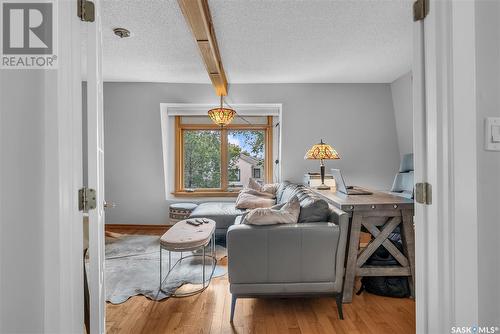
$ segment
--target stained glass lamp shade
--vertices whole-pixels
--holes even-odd
[[[325,168],[323,160],[333,160],[340,159],[340,157],[336,151],[333,147],[325,143],[321,139],[320,143],[316,144],[310,149],[309,149],[303,159],[314,160],[320,160],[321,185],[316,188],[322,190],[331,189],[324,184]]]
[[[220,107],[215,108],[211,109],[208,111],[208,115],[213,122],[218,125],[222,127],[226,125],[230,124],[236,115],[236,111],[232,109],[223,107],[223,98],[221,95],[221,103]]]

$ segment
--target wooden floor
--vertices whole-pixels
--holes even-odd
[[[215,278],[204,292],[195,296],[184,298],[171,298],[158,302],[151,301],[143,296],[137,296],[120,305],[106,304],[107,333],[267,333],[271,334],[278,333],[396,333],[400,334],[415,333],[415,304],[413,300],[382,297],[364,293],[360,296],[354,296],[352,304],[344,304],[344,320],[338,319],[334,297],[282,299],[238,299],[233,326],[229,323],[230,297],[227,276]],[[162,234],[162,229],[129,229],[113,228],[109,231],[130,234]],[[224,259],[219,263],[225,266],[228,262]]]

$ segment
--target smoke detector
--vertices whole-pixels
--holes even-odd
[[[130,37],[130,31],[124,28],[114,28],[113,31],[115,35],[121,38],[126,38]]]

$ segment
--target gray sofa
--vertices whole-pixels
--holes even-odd
[[[325,201],[304,186],[285,182],[279,185],[277,196],[277,203],[285,203],[295,195],[300,199],[301,211],[298,224],[291,224],[260,226],[241,224],[241,212],[234,211],[234,203],[203,203],[192,214],[196,217],[208,217],[216,220],[218,229],[222,230],[227,226],[228,269],[230,288],[232,294],[231,317],[232,322],[237,298],[274,296],[335,295],[340,318],[342,319],[342,292],[348,224],[348,214],[331,206]]]
[[[208,218],[214,220],[216,223],[216,235],[225,235],[229,226],[233,225],[237,217],[245,213],[245,210],[235,209],[235,202],[206,202],[202,203],[191,213],[190,218]]]

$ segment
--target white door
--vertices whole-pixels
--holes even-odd
[[[477,324],[477,234],[475,152],[476,135],[475,130],[475,58],[474,1],[447,1],[429,0],[429,13],[425,20],[414,23],[414,47],[413,90],[415,183],[427,182],[432,186],[432,200],[430,204],[415,203],[416,265],[416,299],[417,333],[448,333],[453,326],[471,326]]]
[[[425,98],[425,71],[424,28],[424,20],[414,22],[413,37],[413,61],[412,76],[413,98],[413,130],[414,136],[413,140],[414,164],[414,178],[415,182],[422,182],[427,179],[427,159],[426,142],[427,142]],[[426,244],[427,219],[426,218],[426,205],[415,202],[415,218],[414,216],[416,252],[415,256],[416,264],[415,294],[416,304],[416,315],[417,333],[427,333],[427,293],[427,281],[424,269],[427,263],[427,253],[426,248],[418,246]]]
[[[437,81],[436,36],[434,29],[436,22],[437,11],[433,5],[426,19],[414,22],[414,30],[413,89],[414,160],[415,202],[415,215],[414,219],[415,227],[416,257],[416,333],[438,333],[443,332],[442,324],[447,323],[446,314],[438,305],[444,305],[441,299],[444,291],[440,285],[442,280],[440,273],[442,263],[438,255],[442,251],[445,239],[439,240],[439,226],[443,223],[439,219],[438,210],[443,211],[442,204],[437,196],[441,191],[441,185],[437,180],[438,166],[444,162],[439,157],[438,147],[439,123],[437,117],[438,113],[437,92],[439,83]],[[432,193],[431,203],[419,203],[418,188],[419,183],[430,184]]]
[[[89,275],[90,309],[90,333],[105,333],[105,297],[104,274],[104,225],[105,221],[104,206],[104,163],[103,130],[103,106],[102,63],[102,44],[101,9],[99,0],[93,0],[95,7],[95,22],[84,23],[87,28],[87,123],[88,149],[88,188],[95,190],[96,198],[96,208],[89,211]]]

